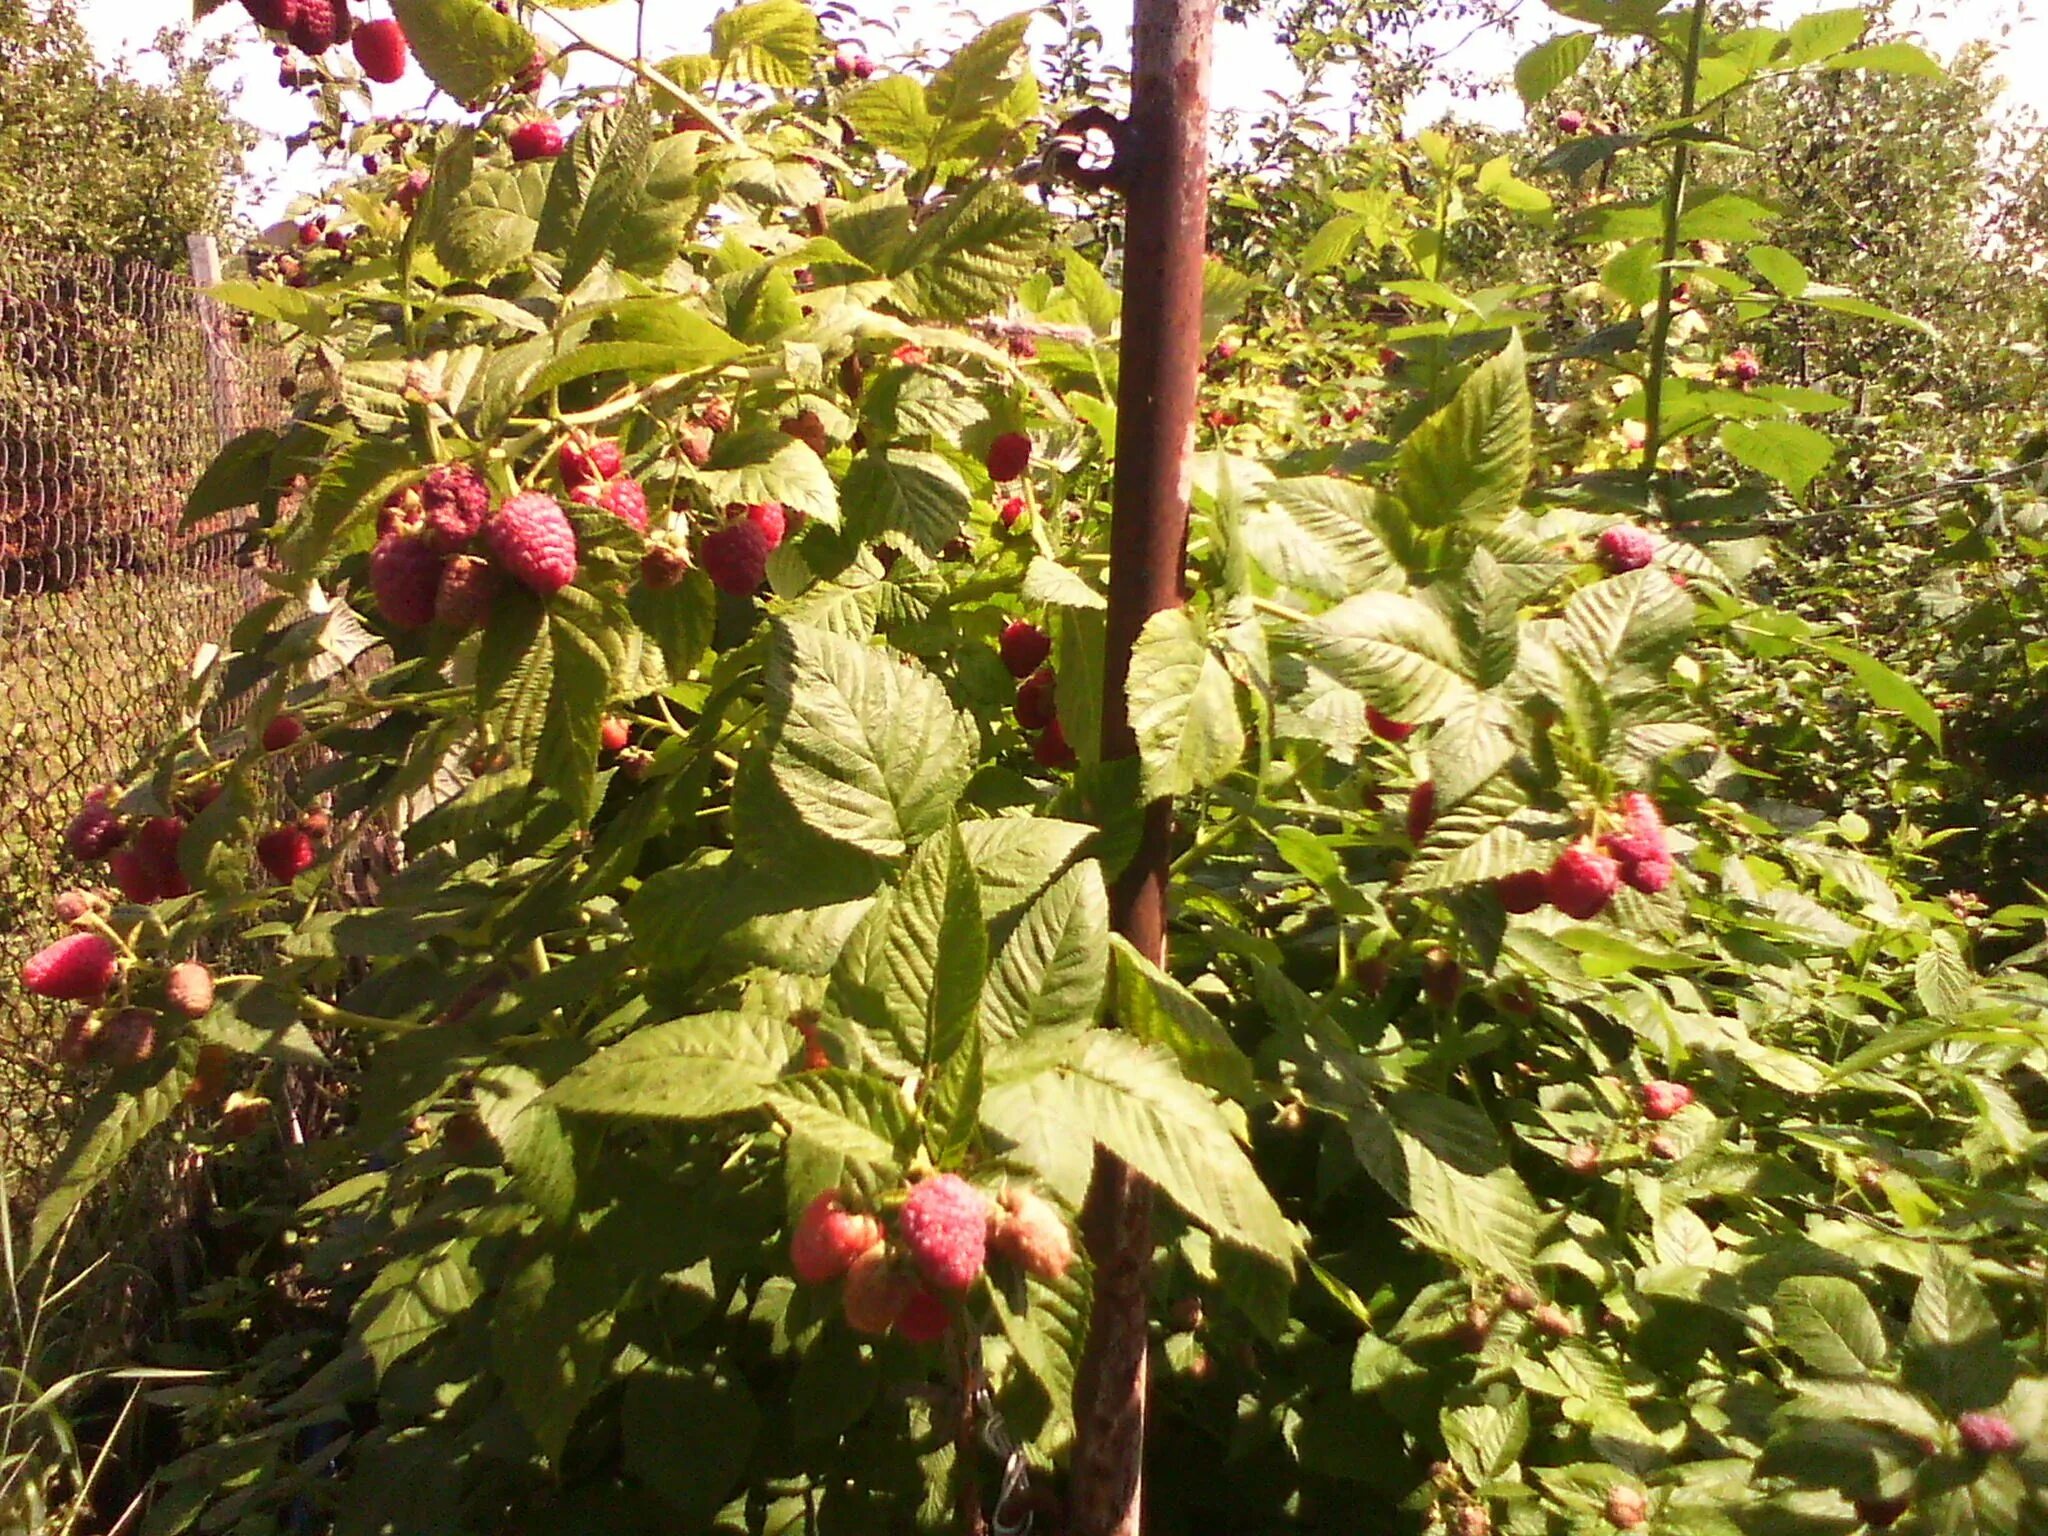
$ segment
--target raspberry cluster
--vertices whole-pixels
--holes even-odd
[[[1665,891],[1674,876],[1675,866],[1661,812],[1648,794],[1629,791],[1598,818],[1598,836],[1576,842],[1561,852],[1546,871],[1526,870],[1503,876],[1494,882],[1495,894],[1509,914],[1528,914],[1547,904],[1579,921],[1590,921],[1604,911],[1622,885],[1652,895]]]
[[[392,628],[409,632],[435,625],[458,634],[485,623],[504,576],[546,599],[574,581],[580,564],[575,530],[558,501],[542,492],[526,492],[509,498],[493,512],[489,486],[473,466],[446,463],[431,468],[420,481],[391,495],[380,514],[378,539],[369,556],[367,583],[379,613]],[[620,499],[611,509],[631,523],[635,508],[622,489],[623,481],[607,488]],[[646,500],[641,495],[636,511],[644,526]]]

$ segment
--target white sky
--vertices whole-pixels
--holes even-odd
[[[237,94],[237,111],[264,134],[266,142],[253,156],[244,207],[260,225],[281,216],[292,196],[319,188],[326,176],[309,150],[286,164],[281,139],[305,126],[308,111],[303,98],[277,85],[277,62],[238,4],[227,4],[199,25],[201,36],[234,35],[239,41],[236,57],[216,78]],[[1918,0],[1918,25],[1926,41],[1944,60],[1970,39],[1985,38],[2005,50],[2001,64],[2012,100],[2048,112],[2048,0]],[[1298,78],[1284,49],[1262,28],[1226,26],[1218,42],[1214,105],[1256,111],[1271,91],[1286,91]],[[153,60],[145,56],[164,13],[137,0],[79,0],[80,15],[104,61],[127,54],[136,72],[148,77]],[[911,44],[953,41],[972,32],[977,17],[987,21],[1017,11],[1026,0],[909,0],[886,13],[897,35]],[[635,6],[627,0],[571,14],[569,19],[592,39],[625,53],[632,52]],[[651,5],[646,48],[654,57],[703,47],[703,23],[678,20],[671,4]],[[416,69],[397,86],[377,87],[376,109],[387,114],[419,106],[427,89]],[[1506,74],[1516,49],[1496,37],[1474,45],[1461,59],[1463,67]],[[1504,126],[1520,118],[1520,105],[1510,90],[1487,101],[1460,106],[1459,112]],[[1568,26],[1539,5],[1528,3],[1524,45]],[[1848,0],[1773,0],[1778,20],[1840,5]],[[1108,32],[1122,6],[1117,0],[1097,0],[1096,20]],[[1450,104],[1442,97],[1417,103],[1417,116],[1427,122]],[[713,7],[690,7],[695,16],[707,17]],[[354,0],[361,17],[365,0]]]

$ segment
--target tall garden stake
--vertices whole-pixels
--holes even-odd
[[[1215,0],[1135,0],[1131,114],[1117,138],[1116,178],[1127,194],[1127,223],[1102,739],[1104,761],[1133,758],[1139,751],[1125,699],[1133,647],[1149,618],[1182,602],[1192,445],[1202,358],[1202,303],[1208,196],[1207,160],[1208,98]],[[1121,1161],[1099,1151],[1082,1224],[1095,1267],[1095,1301],[1076,1390],[1071,1536],[1136,1536],[1140,1526],[1147,1356],[1147,1267],[1151,1244],[1151,1187]],[[1112,893],[1113,924],[1142,954],[1164,961],[1172,805],[1162,799],[1146,807],[1139,849]]]

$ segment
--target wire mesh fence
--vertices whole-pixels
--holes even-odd
[[[62,1128],[69,1087],[51,1065],[64,1010],[22,993],[16,980],[21,959],[56,933],[49,897],[62,870],[61,832],[89,791],[126,768],[141,745],[176,723],[192,659],[202,644],[223,639],[259,584],[225,519],[181,531],[183,498],[218,448],[237,431],[275,420],[283,359],[178,275],[153,267],[0,249],[0,1161],[19,1171],[39,1166]]]

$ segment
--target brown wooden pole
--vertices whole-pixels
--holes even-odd
[[[1208,106],[1215,0],[1134,0],[1132,112],[1117,149],[1116,168],[1127,209],[1102,745],[1104,761],[1134,757],[1138,749],[1125,698],[1132,648],[1152,615],[1183,603],[1190,471],[1202,360],[1202,301],[1208,203]],[[1082,1225],[1095,1271],[1094,1305],[1075,1393],[1076,1432],[1070,1500],[1070,1536],[1138,1536],[1141,1519],[1148,1343],[1147,1275],[1151,1246],[1151,1189],[1145,1179],[1099,1149]],[[1138,950],[1159,963],[1165,960],[1172,804],[1164,799],[1146,807],[1139,849],[1112,892],[1112,923]]]

